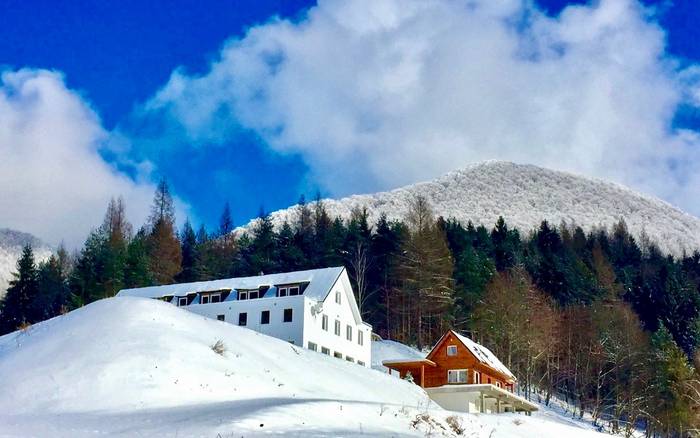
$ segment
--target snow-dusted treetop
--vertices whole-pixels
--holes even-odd
[[[354,207],[367,207],[372,223],[383,213],[390,219],[404,219],[411,199],[416,195],[423,195],[430,201],[436,215],[456,219],[464,223],[470,220],[477,225],[493,226],[499,216],[503,216],[509,226],[517,228],[522,232],[530,232],[546,219],[556,226],[563,221],[579,225],[587,231],[597,227],[610,227],[623,218],[631,233],[638,237],[645,234],[664,251],[676,255],[700,249],[700,220],[655,197],[639,193],[617,184],[535,166],[496,161],[487,161],[448,173],[432,181],[405,186],[391,191],[351,196],[337,200],[329,199],[323,201],[332,217],[349,218]],[[295,206],[272,213],[273,222],[277,228],[286,220],[292,222],[295,218]],[[238,230],[247,229],[252,223]]]

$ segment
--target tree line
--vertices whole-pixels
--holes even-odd
[[[177,231],[172,197],[165,181],[158,184],[148,222],[134,233],[126,218],[123,200],[110,201],[102,224],[90,233],[79,253],[71,255],[61,248],[45,262],[36,264],[30,247],[26,247],[17,265],[17,272],[0,307],[0,333],[6,333],[115,294],[123,288],[205,280],[344,265],[350,274],[361,313],[379,335],[423,348],[429,347],[449,328],[465,332],[494,351],[519,379],[519,390],[528,398],[540,398],[546,403],[554,396],[567,400],[580,416],[587,412],[614,431],[629,433],[641,426],[650,434],[687,435],[700,426],[700,380],[698,376],[700,336],[700,252],[676,258],[662,253],[648,237],[634,238],[622,220],[611,229],[601,228],[587,232],[574,224],[544,222],[525,236],[499,218],[493,228],[436,217],[427,199],[415,197],[404,220],[388,220],[385,215],[370,224],[368,211],[357,207],[347,219],[331,217],[320,198],[307,203],[303,196],[288,220],[275,228],[271,217],[263,212],[247,232],[235,234],[230,205],[224,206],[217,230],[194,229],[189,220]]]

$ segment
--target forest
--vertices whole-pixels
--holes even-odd
[[[536,230],[509,229],[506,218],[500,218],[491,228],[436,216],[426,198],[413,198],[409,213],[402,221],[389,221],[383,216],[375,223],[369,223],[367,211],[357,208],[348,219],[330,217],[320,197],[309,203],[300,198],[293,220],[275,228],[270,216],[262,211],[253,226],[242,232],[235,231],[229,204],[224,207],[217,230],[195,229],[188,220],[177,230],[172,197],[165,181],[159,183],[148,222],[134,232],[125,215],[125,203],[119,198],[109,202],[103,223],[91,232],[80,250],[72,254],[60,247],[48,260],[36,263],[30,246],[25,247],[13,281],[0,305],[0,335],[114,295],[123,288],[244,276],[343,265],[348,269],[362,315],[379,336],[427,349],[449,328],[463,332],[493,350],[518,378],[520,393],[546,404],[553,396],[568,401],[578,416],[590,412],[597,424],[611,431],[630,435],[634,429],[644,429],[648,435],[689,436],[700,430],[700,252],[675,258],[662,253],[647,236],[631,236],[622,218],[614,227],[586,231],[572,223],[551,224],[544,219]]]

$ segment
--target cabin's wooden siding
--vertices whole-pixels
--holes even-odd
[[[434,362],[436,366],[395,365],[391,367],[399,371],[402,378],[410,371],[415,383],[425,387],[436,387],[448,385],[448,370],[467,369],[467,384],[475,384],[480,382],[474,382],[474,371],[481,373],[481,384],[488,384],[499,385],[504,389],[512,391],[513,387],[506,378],[491,368],[481,363],[452,333],[448,332],[426,358]],[[447,347],[451,345],[457,346],[457,354],[453,356],[447,356]]]
[[[437,367],[426,367],[425,387],[435,387],[448,384],[448,370],[467,369],[467,384],[475,384],[474,377],[474,371],[481,372],[481,383],[485,384],[490,383],[494,385],[498,382],[505,388],[507,384],[502,377],[498,377],[495,372],[477,360],[471,352],[450,332],[442,340],[433,350],[427,358],[436,363]],[[447,356],[447,347],[454,344],[457,348],[457,354],[454,356]]]

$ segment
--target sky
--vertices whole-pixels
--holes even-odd
[[[137,227],[146,220],[155,183],[165,177],[176,197],[178,217],[214,228],[225,203],[230,202],[235,222],[243,225],[262,210],[271,211],[296,203],[301,195],[334,197],[383,190],[431,178],[480,160],[499,159],[538,165],[614,181],[661,198],[693,214],[700,215],[700,29],[700,5],[694,0],[666,1],[603,0],[595,2],[493,0],[347,0],[293,1],[285,0],[65,2],[5,0],[0,18],[0,226],[28,231],[51,243],[81,244],[89,230],[99,224],[110,196],[123,196],[130,219]]]

